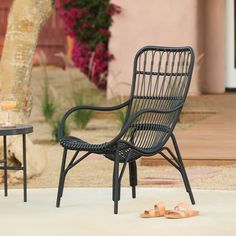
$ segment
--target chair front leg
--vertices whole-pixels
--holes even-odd
[[[130,185],[132,188],[132,198],[136,198],[136,194],[137,178],[137,168],[136,161],[131,161],[133,162],[129,162],[129,173]]]
[[[191,187],[186,171],[182,158],[180,152],[176,139],[173,133],[172,134],[171,136],[172,140],[176,153],[180,167],[180,172],[182,176],[185,186],[186,190],[189,194],[190,199],[192,204],[194,205],[195,204],[195,200],[193,195]]]
[[[60,175],[58,187],[57,199],[56,203],[56,207],[60,207],[60,202],[62,195],[64,186],[65,176],[65,167],[67,154],[67,150],[68,149],[64,148],[62,160]]]
[[[113,193],[114,209],[114,214],[118,214],[118,202],[120,199],[120,189],[119,172],[119,157],[118,152],[117,150],[116,156],[114,161],[113,178]]]

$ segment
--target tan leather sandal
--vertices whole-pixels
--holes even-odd
[[[189,205],[185,203],[179,203],[175,206],[174,210],[170,210],[166,211],[164,216],[169,219],[178,219],[191,217],[199,215],[199,211],[193,210],[190,205]]]
[[[146,218],[161,217],[165,215],[165,206],[163,202],[159,202],[154,205],[154,209],[148,210],[149,211],[144,211],[144,213],[140,214],[141,219],[142,218]]]

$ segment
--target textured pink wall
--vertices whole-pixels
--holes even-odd
[[[112,34],[110,45],[110,49],[114,54],[116,58],[110,65],[110,69],[108,79],[108,97],[115,95],[128,95],[129,93],[132,74],[132,67],[134,54],[139,48],[145,45],[164,45],[169,46],[190,45],[195,49],[196,60],[193,78],[189,94],[194,95],[201,93],[222,93],[225,89],[225,74],[224,70],[225,60],[224,54],[225,44],[225,24],[224,20],[225,16],[225,0],[180,0],[182,1],[172,0],[114,0],[114,2],[120,5],[123,9],[122,14],[116,16],[111,30]]]
[[[110,68],[108,80],[109,91],[108,92],[108,97],[115,95],[128,95],[130,88],[127,84],[131,84],[133,57],[138,49],[145,45],[157,45],[174,46],[189,45],[193,47],[198,57],[197,31],[198,25],[197,19],[198,11],[198,0],[183,0],[179,1],[173,0],[127,0],[114,0],[114,2],[118,4],[123,8],[123,12],[119,15],[115,17],[113,26],[111,30],[112,34],[109,47],[111,52],[115,55],[116,59],[110,64]],[[190,94],[198,94],[199,92],[196,70],[195,70],[193,79],[190,90]]]

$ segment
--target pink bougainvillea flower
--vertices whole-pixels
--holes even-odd
[[[101,28],[99,30],[100,33],[106,36],[110,37],[111,34],[109,30]]]
[[[108,50],[108,40],[111,35],[109,28],[112,22],[112,15],[121,13],[121,7],[106,0],[97,0],[96,5],[94,1],[80,0],[56,0],[56,4],[61,18],[64,24],[64,27],[67,35],[71,36],[75,41],[72,52],[72,59],[76,67],[80,68],[81,71],[87,75],[92,82],[96,84],[96,86],[102,89],[106,89],[106,79],[108,72],[108,63],[115,58]]]

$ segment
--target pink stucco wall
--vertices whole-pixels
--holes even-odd
[[[123,9],[122,13],[114,18],[114,23],[111,30],[112,34],[109,47],[111,52],[114,53],[116,60],[110,63],[110,66],[108,80],[108,97],[115,95],[128,95],[130,90],[129,84],[131,83],[133,58],[138,49],[145,45],[157,45],[174,46],[189,45],[193,47],[197,54],[197,9],[198,5],[197,0],[183,0],[179,1],[173,0],[127,0],[115,0],[112,2],[119,4]],[[190,90],[190,94],[199,94],[197,76],[195,71]]]
[[[108,82],[108,97],[116,95],[126,96],[129,95],[132,72],[133,57],[138,49],[145,45],[158,45],[173,46],[190,45],[195,49],[196,60],[193,78],[189,93],[191,95],[196,95],[202,92],[224,92],[224,4],[224,0],[155,0],[113,0],[113,2],[121,6],[123,10],[121,14],[114,17],[114,23],[111,29],[112,35],[109,47],[111,52],[114,53],[116,59],[110,63]],[[214,49],[219,51],[215,54]]]

